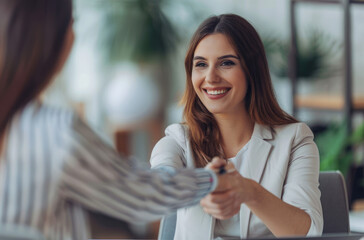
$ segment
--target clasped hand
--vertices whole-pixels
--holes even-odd
[[[218,174],[218,185],[216,189],[211,193],[202,199],[200,203],[204,211],[209,214],[218,219],[228,219],[230,218],[239,212],[241,204],[247,201],[252,198],[251,186],[250,185],[251,180],[243,177],[236,171],[234,166],[231,162],[227,162],[221,158],[215,157],[205,168],[218,172],[221,167],[225,167],[228,173],[222,174],[223,175]]]

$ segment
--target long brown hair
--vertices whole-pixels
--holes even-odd
[[[64,45],[66,35],[72,19],[72,0],[0,0],[0,107],[0,139],[2,139],[5,130],[14,115],[20,110],[29,102],[38,96],[41,91],[48,85],[55,73]]]
[[[223,151],[220,146],[221,137],[217,123],[212,114],[206,108],[200,100],[194,90],[191,79],[192,73],[194,52],[201,40],[207,36],[216,33],[224,34],[230,41],[241,60],[241,64],[246,76],[248,87],[247,93],[245,98],[246,108],[252,120],[257,123],[270,126],[279,125],[297,122],[297,120],[283,111],[280,107],[275,97],[269,71],[263,44],[258,34],[251,24],[243,18],[234,14],[222,14],[224,15],[214,16],[207,19],[198,27],[192,38],[185,58],[186,82],[186,88],[181,102],[185,105],[184,112],[184,118],[189,128],[189,135],[196,166],[203,167],[210,161],[212,156],[224,156]]]

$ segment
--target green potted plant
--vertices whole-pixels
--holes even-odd
[[[149,86],[154,85],[158,90],[158,108],[152,118],[158,118],[162,127],[165,116],[165,112],[171,80],[170,79],[169,64],[168,57],[174,51],[179,40],[179,36],[171,22],[164,13],[162,9],[166,1],[160,0],[101,0],[98,5],[104,10],[102,23],[103,29],[100,35],[100,44],[105,62],[110,74],[119,70],[125,68],[125,63],[134,65],[140,77],[140,84],[135,83],[138,79],[129,80],[121,79],[127,74],[119,73],[119,81],[133,81],[133,85],[145,86]],[[149,103],[147,97],[143,98],[141,97],[139,103],[143,99]],[[127,85],[132,85],[127,83],[123,84],[114,84],[123,86]],[[134,93],[141,96],[141,92]],[[118,78],[110,76],[109,78],[113,79]],[[150,83],[144,84],[146,80]],[[133,101],[128,104],[137,103]],[[138,107],[133,108],[137,111]]]
[[[340,170],[347,177],[350,167],[357,161],[361,161],[361,159],[356,159],[354,152],[356,147],[364,144],[364,123],[357,127],[352,133],[348,134],[346,128],[345,122],[337,124],[331,124],[325,131],[321,133],[316,135],[315,140],[319,150],[320,154],[320,170],[324,171],[331,170]]]
[[[330,77],[338,73],[339,68],[332,63],[332,61],[338,51],[338,43],[320,30],[312,28],[307,33],[307,38],[298,38],[297,49],[297,68],[298,92],[304,95],[316,93],[316,89],[320,89],[320,92],[324,91],[316,84],[324,84],[324,88],[329,88],[332,86],[329,82],[317,81],[321,79],[326,80]],[[271,35],[263,36],[263,43],[265,47],[270,70],[271,70],[273,83],[276,90],[279,94],[277,96],[278,101],[283,109],[289,113],[292,109],[291,83],[288,78],[289,76],[289,59],[290,43],[289,41],[280,39]]]
[[[364,141],[364,122],[350,134],[347,133],[345,122],[337,124],[332,124],[323,132],[316,135],[315,140],[319,149],[320,155],[320,171],[338,170],[343,173],[347,181],[349,207],[356,199],[364,197],[363,190],[364,190],[363,165],[363,156],[357,153],[356,148],[363,147]]]
[[[140,63],[148,63],[160,60],[173,51],[179,38],[177,33],[171,23],[162,10],[164,0],[123,0],[119,1],[109,0],[102,0],[99,5],[105,10],[103,21],[104,30],[101,35],[101,42],[107,62],[114,64],[124,60]]]
[[[333,75],[337,72],[337,68],[332,65],[331,60],[337,52],[338,48],[337,42],[323,32],[317,29],[312,29],[307,32],[307,39],[299,38],[297,45],[298,46],[297,53],[297,76],[298,80],[312,81],[318,78],[326,78]],[[289,69],[289,58],[290,44],[288,41],[279,39],[272,37],[267,37],[263,42],[268,53],[267,56],[272,73],[279,78],[287,78]]]

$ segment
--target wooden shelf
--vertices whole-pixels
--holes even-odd
[[[350,134],[353,129],[352,122],[353,114],[356,112],[364,113],[364,96],[353,96],[352,71],[352,39],[351,24],[351,4],[364,4],[364,0],[290,0],[290,5],[289,9],[290,13],[290,43],[289,66],[290,72],[289,77],[291,81],[292,93],[292,112],[294,116],[297,114],[299,108],[305,108],[310,110],[325,111],[332,111],[339,112],[344,116],[346,128],[346,133]],[[343,50],[343,60],[342,64],[343,68],[343,76],[344,84],[342,96],[334,96],[321,94],[319,95],[298,95],[297,76],[297,68],[298,64],[297,57],[298,49],[296,24],[297,26],[296,11],[295,6],[299,5],[299,3],[317,3],[338,4],[343,14],[342,22]],[[352,200],[353,193],[349,193],[348,199]],[[349,181],[351,185],[349,189],[353,187],[353,182]],[[351,207],[352,202],[348,203]]]
[[[344,109],[344,98],[340,96],[326,95],[308,95],[302,96],[296,96],[295,98],[295,102],[296,106],[302,108],[320,109],[335,110],[339,110],[337,111]],[[364,110],[364,96],[353,97],[353,109],[356,110]]]

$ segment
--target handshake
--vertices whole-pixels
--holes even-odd
[[[213,193],[219,192],[223,192],[229,190],[231,187],[231,180],[230,178],[235,174],[239,174],[232,163],[220,157],[214,157],[210,163],[204,168],[209,169],[215,172],[218,178],[218,183],[216,188]]]
[[[214,157],[213,159],[205,168],[209,169],[213,171],[217,174],[218,179],[218,183],[216,189],[201,200],[200,203],[204,211],[209,214],[218,219],[228,219],[230,218],[239,212],[241,203],[244,203],[250,199],[252,194],[250,190],[252,184],[250,184],[252,180],[242,177],[231,162],[229,162],[219,157]]]

